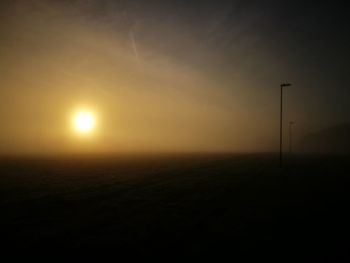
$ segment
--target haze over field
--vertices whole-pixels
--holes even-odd
[[[312,131],[350,120],[349,97],[349,34],[345,23],[347,18],[344,7],[305,1],[95,1],[5,0],[0,3],[0,153],[112,152],[139,151],[226,151],[238,152],[276,151],[278,146],[279,84],[288,80],[294,85],[285,91],[285,130],[289,121],[295,121],[295,140]],[[72,124],[73,115],[83,109],[93,112],[96,124],[89,137],[76,133]]]
[[[349,262],[350,217],[346,208],[350,202],[350,50],[350,34],[348,24],[348,7],[339,1],[209,0],[0,0],[0,240],[2,250],[14,256],[23,251],[60,251],[60,255],[73,250],[113,251],[120,259],[124,254],[148,256],[191,254],[198,258],[209,253],[238,261],[241,255],[245,261],[312,262]]]

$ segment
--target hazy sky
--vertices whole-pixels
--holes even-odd
[[[348,10],[339,3],[311,1],[150,1],[44,0],[5,0],[0,3],[0,152],[56,152],[181,151],[272,151],[278,149],[279,101],[279,86],[281,82],[290,82],[294,85],[285,91],[285,129],[290,121],[295,121],[295,135],[299,137],[308,132],[341,122],[350,122],[349,88],[350,74],[349,30],[346,24]],[[89,138],[81,138],[72,130],[71,117],[82,106],[96,113],[97,122],[96,129]]]

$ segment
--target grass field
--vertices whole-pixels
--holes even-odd
[[[324,156],[308,155],[287,157],[283,169],[279,169],[276,155],[260,155],[198,154],[192,155],[109,156],[79,156],[45,158],[33,157],[2,157],[0,162],[1,218],[1,237],[6,248],[25,249],[48,247],[75,248],[111,248],[122,251],[128,250],[140,253],[150,253],[157,250],[168,251],[173,249],[194,253],[202,253],[206,251],[241,253],[272,253],[285,257],[304,257],[312,259],[329,259],[333,261],[346,258],[349,245],[349,222],[350,181],[349,156]]]

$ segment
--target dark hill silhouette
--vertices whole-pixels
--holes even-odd
[[[301,139],[300,145],[303,152],[328,153],[345,153],[350,154],[350,123],[343,123],[322,130],[318,132],[308,134]]]

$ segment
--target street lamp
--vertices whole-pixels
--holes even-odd
[[[284,83],[280,85],[280,147],[279,164],[281,168],[282,166],[282,131],[282,125],[283,121],[282,117],[283,111],[283,87],[291,86],[292,85],[288,83]]]
[[[292,121],[290,122],[289,123],[289,153],[291,156],[292,152],[292,125],[293,125],[296,123]]]

